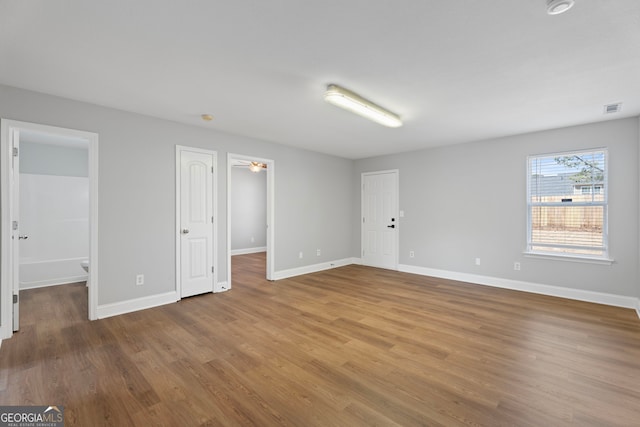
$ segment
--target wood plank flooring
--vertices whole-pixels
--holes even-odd
[[[635,311],[359,266],[350,266],[270,283],[264,280],[264,253],[233,257],[233,290],[189,298],[174,304],[92,322],[86,320],[86,289],[83,283],[22,292],[22,329],[0,347],[0,405],[64,405],[66,426],[420,426],[566,426],[640,426],[640,322]]]

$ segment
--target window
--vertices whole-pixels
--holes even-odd
[[[528,157],[527,195],[528,213],[528,233],[527,252],[532,253],[584,257],[608,258],[607,227],[607,151],[603,149],[595,150],[535,156]]]

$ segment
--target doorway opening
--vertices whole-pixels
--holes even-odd
[[[20,327],[20,292],[29,289],[82,282],[86,281],[86,314],[91,321],[97,317],[98,256],[97,200],[98,134],[81,131],[2,119],[2,143],[1,186],[2,190],[1,233],[2,300],[1,337],[7,338]]]
[[[274,229],[273,225],[274,209],[274,184],[275,164],[273,160],[250,156],[229,153],[227,165],[227,247],[228,261],[227,265],[228,279],[228,287],[232,288],[232,256],[249,256],[253,265],[264,266],[266,280],[273,280],[274,264]]]

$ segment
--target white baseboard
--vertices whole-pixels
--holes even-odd
[[[88,279],[88,275],[80,275],[71,277],[59,278],[52,280],[45,280],[34,282],[21,282],[20,286],[20,290],[34,289],[38,288],[68,284],[82,282],[86,282]]]
[[[255,253],[266,252],[267,248],[268,247],[257,247],[253,248],[235,249],[230,251],[231,256],[238,255],[250,254]]]
[[[215,285],[214,286],[214,291],[212,292],[217,293],[224,292],[229,290],[228,282],[226,281],[221,281],[223,282],[219,282]]]
[[[176,302],[180,299],[176,291],[166,293],[114,303],[101,305],[97,306],[97,318],[100,319],[146,309]]]
[[[356,258],[346,258],[344,259],[326,262],[305,266],[284,270],[274,272],[273,280],[278,280],[297,276],[340,267],[356,263]]]
[[[494,277],[448,271],[408,265],[399,265],[399,271],[428,276],[447,279],[488,286],[528,292],[576,300],[596,303],[627,308],[635,308],[640,318],[640,300],[637,298],[612,294],[534,283]]]
[[[88,257],[76,257],[72,258],[51,259],[35,261],[30,258],[22,259],[19,266],[20,284],[20,289],[31,289],[64,284],[75,283],[87,280],[88,275],[81,267],[81,262]]]

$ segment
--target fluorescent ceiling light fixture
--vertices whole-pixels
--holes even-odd
[[[574,0],[547,0],[547,13],[550,15],[556,15],[565,12],[571,8],[574,4]]]
[[[385,126],[392,127],[398,127],[402,126],[402,121],[398,115],[387,110],[362,97],[355,93],[334,84],[327,85],[327,90],[324,95],[325,101],[357,114]]]

